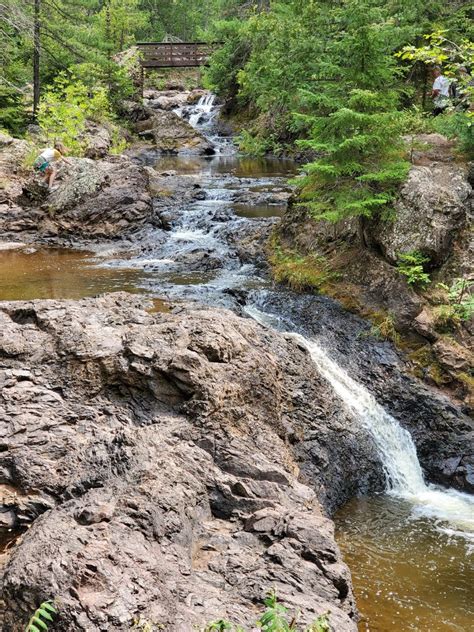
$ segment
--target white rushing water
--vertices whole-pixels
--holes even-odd
[[[434,520],[436,526],[451,535],[461,536],[474,543],[474,497],[451,489],[446,489],[425,483],[413,440],[410,434],[382,407],[365,387],[350,377],[326,352],[317,341],[310,340],[296,333],[290,333],[309,353],[320,374],[326,379],[348,410],[372,437],[379,451],[386,477],[387,493],[409,501],[413,506],[413,517],[426,517]],[[268,315],[255,308],[249,307],[245,309],[252,318],[265,325],[278,326],[278,319]]]
[[[216,103],[216,96],[211,93],[206,93],[200,97],[199,101],[195,104],[178,107],[173,111],[179,116],[188,120],[191,126],[198,130],[211,143],[214,148],[216,155],[232,155],[236,151],[231,137],[225,137],[221,136],[217,133],[215,128],[223,105]]]
[[[194,112],[190,115],[189,122],[193,127],[196,127],[203,115],[208,115],[213,111],[215,102],[215,95],[211,93],[202,96],[194,108]]]

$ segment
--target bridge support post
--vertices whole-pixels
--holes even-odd
[[[140,71],[140,91],[141,97],[143,100],[144,96],[144,78],[145,76],[144,67],[142,64]]]

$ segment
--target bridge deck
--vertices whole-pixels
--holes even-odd
[[[141,62],[142,68],[159,68],[182,67],[197,67],[206,65],[210,56],[214,50],[216,45],[202,42],[182,43],[166,43],[145,42],[136,44],[141,54]]]

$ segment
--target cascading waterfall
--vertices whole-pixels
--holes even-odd
[[[214,94],[210,93],[202,96],[195,107],[195,111],[191,115],[189,119],[189,123],[194,127],[196,127],[200,120],[203,114],[210,114],[214,108],[215,98]]]
[[[199,100],[196,104],[183,106],[175,109],[174,112],[179,116],[187,120],[191,126],[198,130],[214,147],[216,154],[233,154],[235,150],[232,139],[220,136],[217,132],[215,128],[222,106],[216,103],[216,96],[210,92],[201,96]]]
[[[375,399],[366,388],[350,377],[326,352],[317,341],[310,340],[297,333],[290,333],[309,353],[320,374],[324,377],[347,408],[373,438],[379,451],[386,477],[387,493],[404,499],[412,503],[414,515],[433,518],[443,530],[474,541],[474,497],[451,489],[445,489],[425,483],[414,443],[409,432],[404,429]],[[245,311],[253,318],[262,324],[282,328],[278,319],[252,307],[247,307]]]

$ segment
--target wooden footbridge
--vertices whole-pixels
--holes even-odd
[[[142,69],[164,68],[198,67],[207,65],[210,56],[219,45],[200,42],[194,42],[190,43],[182,42],[159,43],[155,42],[144,42],[136,44],[141,54],[141,63]]]

